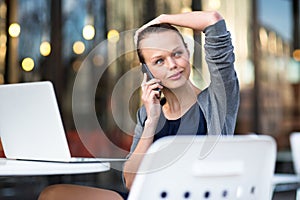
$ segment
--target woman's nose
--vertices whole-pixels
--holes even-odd
[[[171,57],[170,56],[167,60],[167,64],[169,69],[171,70],[177,67],[177,65],[175,59]]]

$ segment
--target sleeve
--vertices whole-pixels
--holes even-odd
[[[130,150],[129,154],[125,157],[128,158],[129,158],[135,149],[140,139],[143,132],[145,122],[147,118],[146,111],[144,106],[143,106],[139,109],[138,110],[136,115],[137,121],[137,125],[136,123],[133,139]],[[124,173],[122,173],[122,178],[123,184],[125,187],[126,183],[124,176]]]
[[[216,23],[208,27],[203,31],[205,35],[205,58],[209,69],[211,82],[206,92],[205,111],[208,127],[208,134],[216,135],[217,134],[230,135],[234,134],[234,132],[239,104],[239,85],[237,76],[234,67],[235,56],[234,55],[230,32],[227,31],[226,25],[224,20],[221,20]]]
[[[131,147],[130,149],[130,153],[127,156],[128,159],[132,153],[135,149],[140,139],[144,129],[144,125],[147,118],[146,111],[145,107],[143,105],[137,112],[136,117],[137,119],[137,123],[135,127],[134,134]]]

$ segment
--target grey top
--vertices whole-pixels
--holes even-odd
[[[196,108],[196,111],[188,111],[186,115],[182,115],[180,127],[185,130],[193,124],[197,126],[199,123],[194,121],[199,119],[199,114],[203,113],[207,126],[207,135],[216,135],[220,134],[225,135],[233,135],[235,127],[237,114],[239,105],[239,86],[238,81],[234,67],[234,63],[235,59],[231,40],[231,36],[226,27],[225,21],[221,20],[215,24],[208,27],[203,31],[205,35],[205,42],[204,49],[205,47],[206,60],[209,69],[211,81],[208,87],[199,94],[197,102],[201,110]],[[147,117],[145,107],[143,106],[137,111],[137,124],[135,128],[135,135],[134,135],[129,157],[136,147],[143,132],[144,124]],[[165,118],[162,113],[159,122],[161,124]],[[184,123],[184,121],[188,121],[193,123]],[[195,105],[190,108],[195,110]],[[159,129],[160,125],[158,125],[157,129]]]

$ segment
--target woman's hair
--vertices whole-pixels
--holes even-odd
[[[182,40],[183,43],[186,47],[186,44],[184,40],[182,35],[181,34],[178,29],[171,25],[167,23],[163,23],[159,24],[155,24],[147,27],[139,33],[137,40],[137,51],[138,57],[141,63],[145,63],[145,61],[141,51],[140,45],[140,41],[144,39],[150,34],[155,33],[159,33],[169,31],[173,31],[179,35]]]

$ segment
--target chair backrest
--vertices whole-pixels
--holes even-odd
[[[300,175],[300,132],[294,132],[290,134],[290,144],[293,161],[293,164],[295,172],[295,173]]]
[[[263,200],[270,199],[272,191],[271,183],[274,172],[276,155],[276,144],[273,138],[269,136],[236,136],[232,137],[210,136],[171,136],[160,139],[151,146],[145,155],[130,191],[129,200],[141,199],[146,200],[171,199],[171,200],[184,199],[228,199]]]

